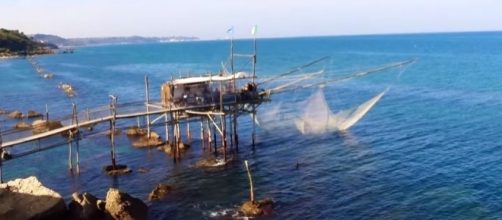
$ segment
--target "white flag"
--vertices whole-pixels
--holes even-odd
[[[251,31],[251,34],[254,35],[256,34],[257,29],[257,25],[254,25]]]

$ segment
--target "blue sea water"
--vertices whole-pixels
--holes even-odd
[[[130,175],[112,178],[101,172],[102,166],[109,164],[109,140],[103,135],[93,135],[80,142],[81,176],[70,176],[67,169],[67,144],[45,151],[4,162],[3,173],[5,180],[36,175],[43,183],[59,192],[68,200],[73,191],[87,191],[104,198],[108,187],[114,185],[136,197],[146,200],[148,193],[160,182],[172,184],[175,190],[164,200],[148,203],[151,219],[230,219],[232,211],[248,198],[247,178],[242,161],[250,160],[258,198],[271,197],[277,202],[272,219],[502,219],[502,129],[499,125],[502,115],[502,32],[464,33],[293,38],[283,39],[258,39],[258,77],[267,78],[323,56],[331,56],[330,60],[319,65],[327,70],[326,78],[335,76],[344,70],[355,70],[401,60],[414,58],[418,61],[407,68],[328,85],[323,89],[329,105],[334,111],[356,106],[388,87],[390,91],[360,122],[346,132],[320,135],[302,135],[291,125],[272,130],[258,129],[256,151],[251,148],[251,119],[246,116],[239,117],[240,151],[236,161],[224,168],[213,170],[198,169],[194,165],[203,152],[197,141],[180,163],[173,163],[172,159],[159,151],[132,148],[126,136],[119,136],[117,143],[118,161],[136,170],[142,166],[151,170],[147,173],[134,172]],[[0,60],[0,108],[11,110],[35,110],[43,112],[47,103],[52,116],[70,115],[72,102],[76,103],[79,109],[108,104],[108,94],[119,96],[119,103],[142,100],[144,96],[144,74],[149,76],[153,98],[159,98],[159,85],[173,76],[197,75],[219,70],[221,62],[228,58],[229,44],[224,41],[201,41],[163,44],[121,45],[77,48],[75,53],[35,57],[41,66],[56,75],[52,80],[42,80],[25,59]],[[319,88],[311,88],[271,96],[273,101],[260,107],[259,112],[264,112],[281,103],[284,112],[301,112],[301,103]],[[56,87],[60,81],[74,84],[78,95],[70,100]],[[240,53],[251,49],[251,41],[241,40],[235,44]],[[2,130],[9,129],[17,122],[0,116]],[[120,124],[124,126],[136,124],[134,120]],[[195,123],[194,137],[198,130]]]

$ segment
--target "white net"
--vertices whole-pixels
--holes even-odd
[[[336,113],[332,113],[328,106],[322,89],[319,90],[308,99],[306,107],[303,114],[299,119],[295,120],[296,128],[303,134],[321,134],[329,132],[346,130],[358,122],[383,96],[387,91],[387,89],[369,100],[354,108],[340,111]]]

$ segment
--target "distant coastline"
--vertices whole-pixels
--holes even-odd
[[[200,39],[197,37],[176,36],[164,37],[145,37],[139,36],[117,37],[102,37],[80,38],[64,38],[56,35],[42,34],[37,34],[30,36],[34,39],[38,41],[43,42],[54,44],[60,47],[66,48],[71,47],[100,46],[105,45],[118,45],[135,44],[158,43],[183,42],[186,41],[194,41]]]

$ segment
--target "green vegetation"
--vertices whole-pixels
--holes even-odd
[[[36,41],[22,33],[17,30],[9,30],[0,28],[0,57],[7,57],[12,56],[27,55],[48,54],[53,53],[53,49],[57,49],[57,46]]]

